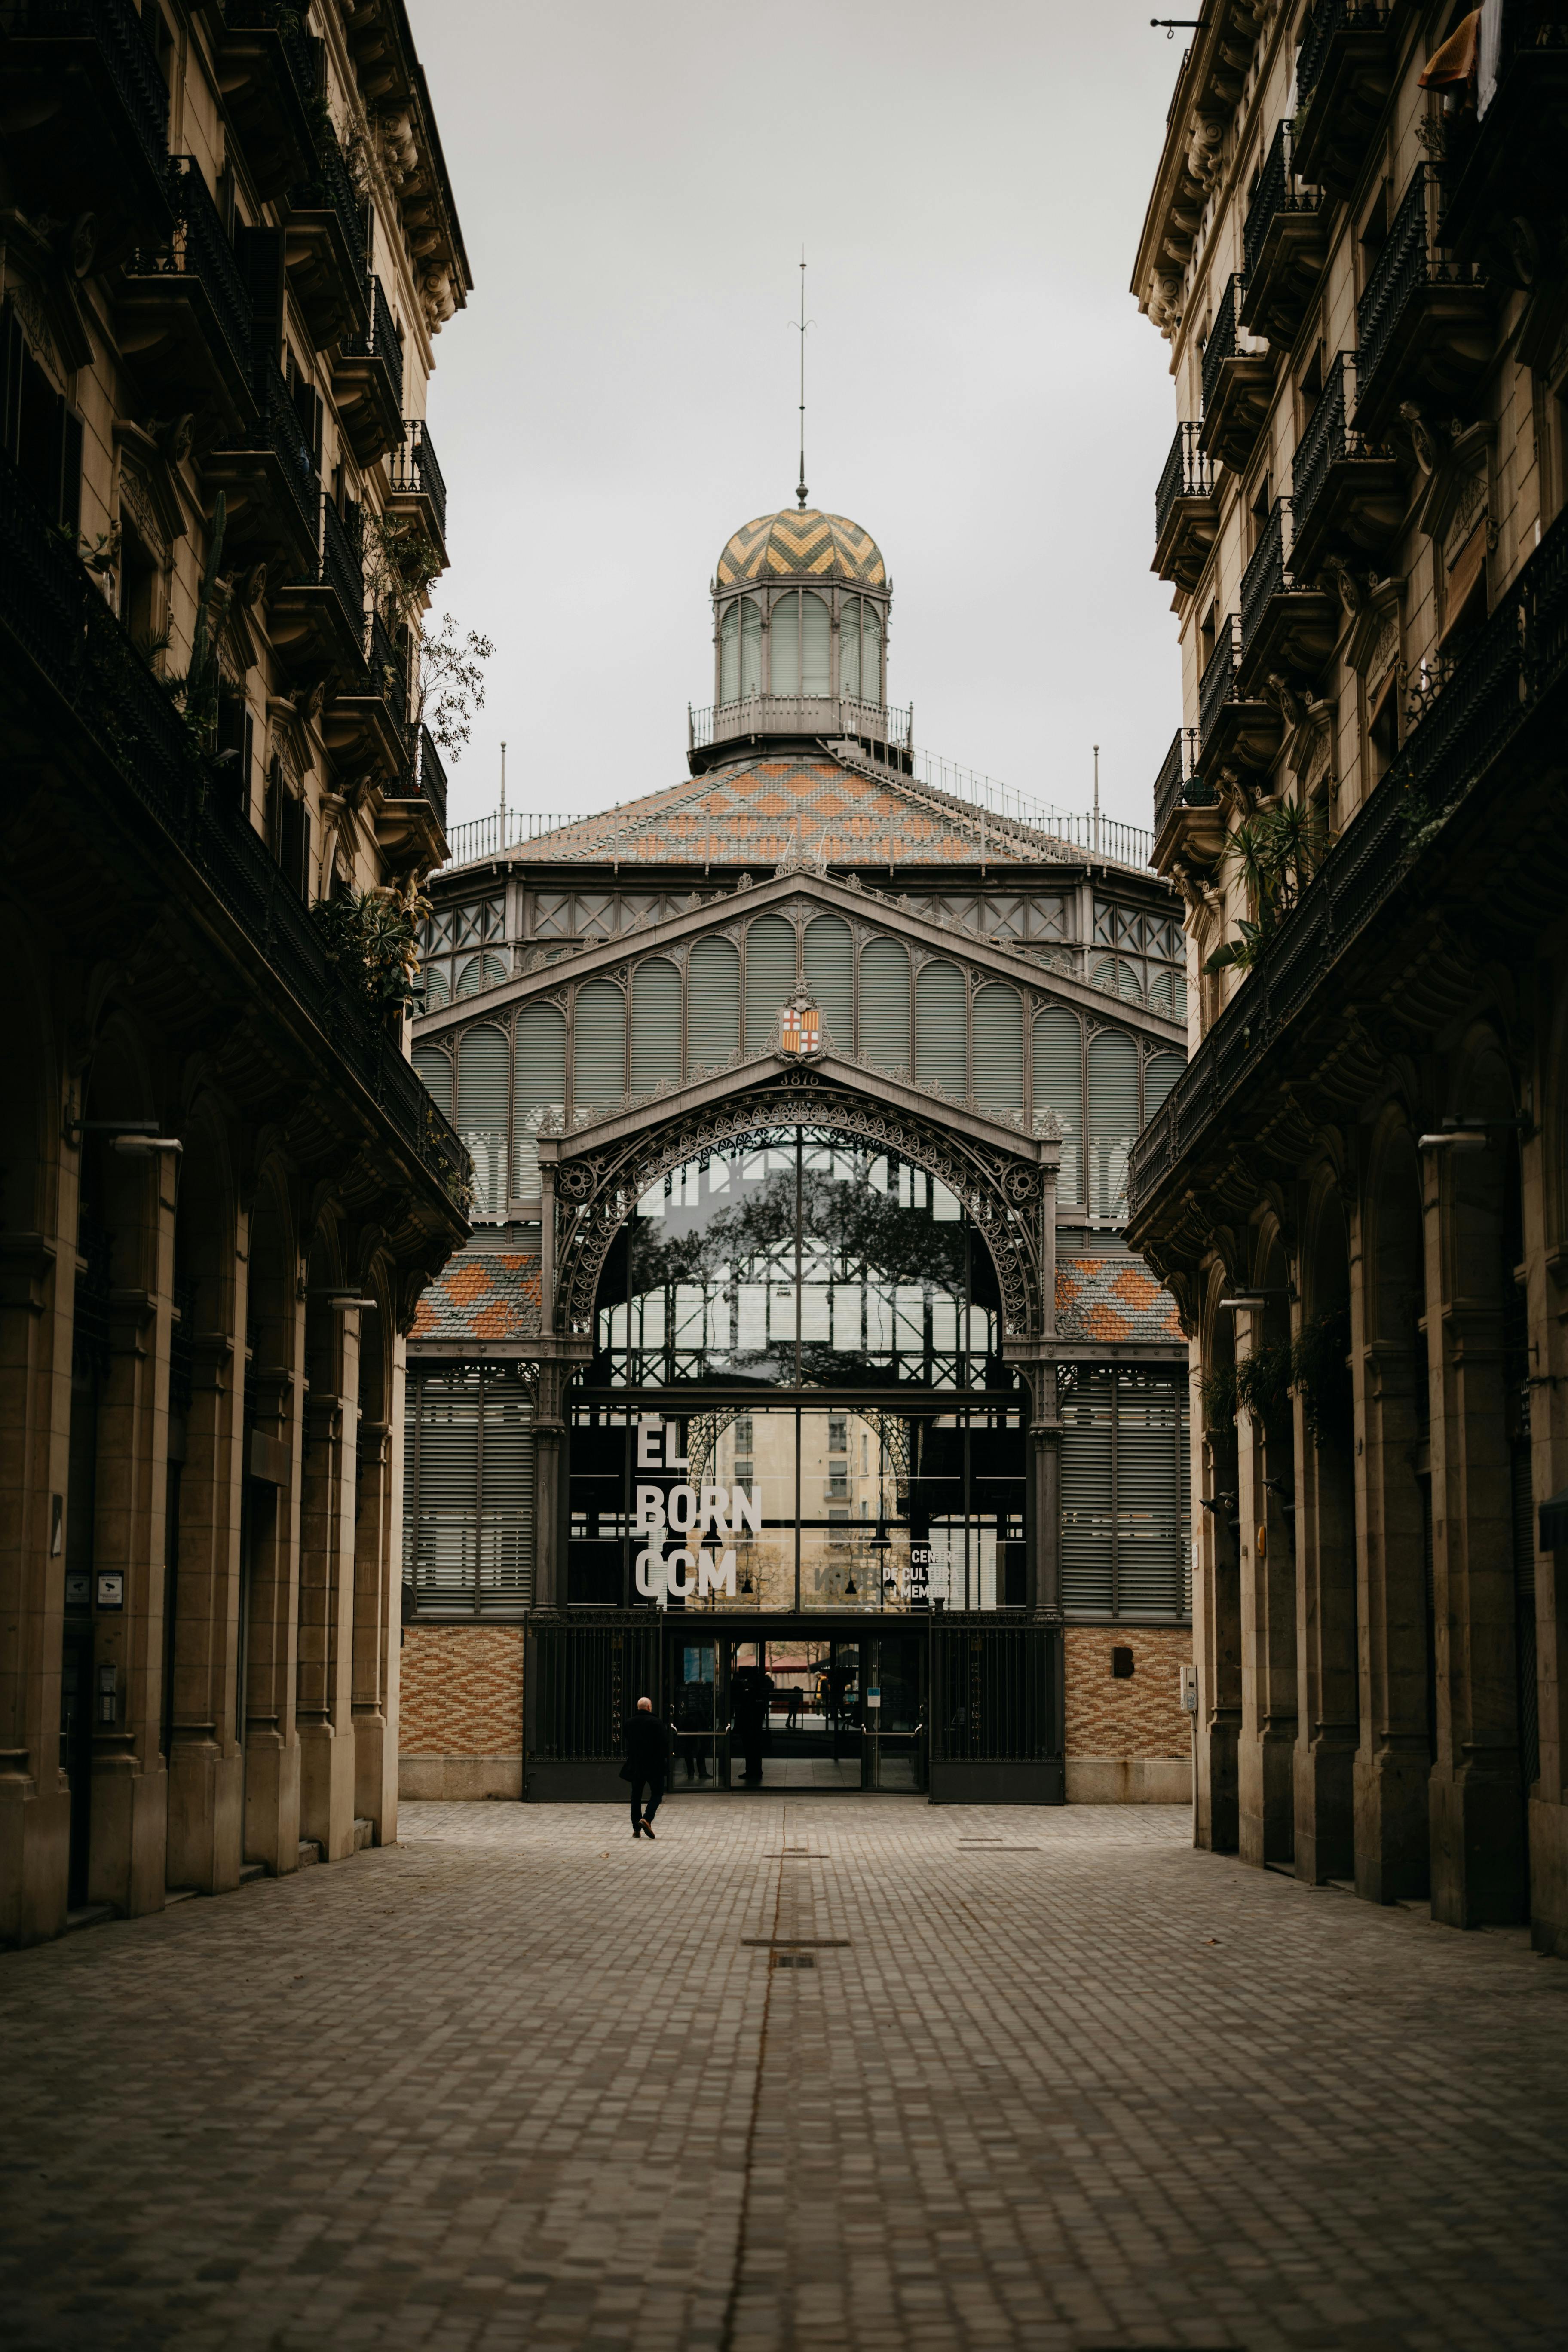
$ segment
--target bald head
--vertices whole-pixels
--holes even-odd
[[[638,1712],[652,1712],[652,1697],[643,1696],[637,1701],[637,1707]]]

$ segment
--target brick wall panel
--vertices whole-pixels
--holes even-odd
[[[1180,1706],[1180,1666],[1192,1661],[1192,1634],[1187,1628],[1072,1627],[1064,1630],[1065,1753],[1068,1758],[1188,1758],[1191,1751],[1190,1719]],[[1113,1679],[1110,1654],[1116,1645],[1132,1648],[1135,1672],[1130,1680]]]
[[[522,1747],[522,1627],[516,1625],[454,1625],[412,1624],[406,1627],[401,1663],[400,1754],[410,1756],[517,1757]]]

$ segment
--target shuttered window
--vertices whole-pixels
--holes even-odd
[[[1034,1031],[1033,1102],[1037,1112],[1047,1108],[1056,1114],[1063,1134],[1058,1189],[1060,1200],[1077,1204],[1084,1201],[1082,1148],[1083,1109],[1082,1031],[1077,1015],[1063,1007],[1049,1007],[1037,1017]]]
[[[651,1094],[661,1081],[676,1082],[681,1075],[681,986],[679,968],[667,958],[653,957],[639,964],[633,974],[631,1027],[631,1090],[635,1096]]]
[[[425,964],[422,970],[425,989],[424,1008],[427,1013],[444,1006],[450,999],[449,966],[443,961]]]
[[[1139,970],[1125,959],[1104,957],[1096,961],[1089,972],[1090,982],[1097,987],[1133,1002],[1142,1003],[1143,992]]]
[[[514,1114],[515,1134],[512,1187],[514,1199],[531,1202],[539,1199],[541,1191],[536,1138],[547,1112],[563,1113],[565,1098],[565,1020],[557,1006],[538,1003],[526,1006],[517,1018],[514,1050]]]
[[[691,950],[688,969],[688,1068],[718,1070],[740,1044],[740,958],[737,950],[728,940],[700,940]]]
[[[929,961],[920,971],[916,990],[916,1076],[920,1080],[937,1080],[949,1097],[962,1100],[966,1093],[966,988],[963,973],[952,962]]]
[[[816,998],[834,1046],[846,1055],[853,1053],[854,1028],[853,940],[847,924],[837,918],[824,917],[812,921],[805,934],[805,982]]]
[[[1091,1039],[1088,1054],[1088,1109],[1089,1210],[1092,1216],[1125,1219],[1129,1155],[1139,1127],[1139,1087],[1138,1047],[1130,1034],[1107,1031]]]
[[[908,953],[900,942],[879,938],[868,943],[861,954],[860,964],[858,1053],[862,1059],[881,1069],[908,1071],[910,1064],[910,982]]]
[[[740,690],[742,699],[760,694],[762,684],[762,611],[757,599],[749,597],[742,600],[741,610],[741,664]]]
[[[620,1105],[626,1091],[625,1066],[625,1003],[621,990],[612,982],[594,980],[577,988],[574,1011],[574,1097],[578,1109],[604,1109]]]
[[[1185,1065],[1182,1057],[1173,1054],[1156,1054],[1145,1065],[1143,1114],[1145,1124],[1163,1105]]]
[[[1177,1621],[1191,1613],[1185,1382],[1125,1370],[1084,1371],[1064,1381],[1060,1465],[1062,1604],[1068,1616]]]
[[[721,627],[720,699],[721,705],[736,701],[739,692],[739,675],[740,609],[738,602],[732,602],[724,608]]]
[[[1023,1081],[1022,1011],[1016,990],[996,983],[982,988],[975,996],[973,1010],[973,1095],[979,1102],[998,1108],[1022,1110],[1024,1098]]]
[[[458,1107],[455,1123],[472,1157],[477,1212],[482,1215],[503,1216],[507,1206],[510,1057],[505,1032],[491,1024],[478,1024],[462,1033],[458,1054]]]
[[[821,596],[807,591],[801,593],[801,692],[807,696],[826,698],[829,691],[830,644],[831,632],[829,606]]]
[[[831,626],[829,609],[824,598],[809,591],[791,591],[775,600],[770,623],[771,691],[775,695],[825,697],[828,694]]]
[[[447,1054],[437,1045],[425,1045],[414,1048],[413,1065],[416,1074],[444,1114],[450,1119],[452,1108],[452,1063]]]
[[[745,988],[746,1047],[749,1053],[766,1049],[780,1013],[796,986],[796,938],[793,925],[780,916],[767,915],[752,921],[745,937],[746,972]]]
[[[531,1398],[521,1378],[500,1370],[457,1369],[410,1373],[407,1384],[405,1457],[404,1571],[421,1610],[445,1614],[503,1613],[525,1608],[532,1601],[534,1554],[534,1454]]]
[[[790,592],[773,601],[769,622],[770,689],[774,696],[795,695],[799,690],[799,592]]]
[[[510,976],[505,956],[494,950],[468,958],[458,970],[455,995],[463,998],[500,983]]]

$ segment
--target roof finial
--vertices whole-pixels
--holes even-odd
[[[806,507],[807,488],[805,475],[804,447],[805,391],[805,338],[808,324],[805,315],[805,273],[807,266],[803,245],[801,264],[801,297],[799,328],[800,339],[800,394],[799,410],[800,430],[799,477],[797,487],[797,502],[802,510]]]

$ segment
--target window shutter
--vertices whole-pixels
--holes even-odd
[[[995,984],[982,988],[976,994],[973,1010],[973,1093],[977,1100],[1001,1108],[1023,1109],[1022,1007],[1016,992],[1009,986]]]
[[[634,1095],[652,1094],[661,1080],[678,1081],[681,1074],[681,984],[679,968],[667,958],[654,957],[638,964],[633,975],[631,1025],[631,1090]]]
[[[1144,1068],[1144,1120],[1146,1124],[1163,1105],[1185,1065],[1182,1057],[1174,1054],[1157,1054],[1149,1060]]]
[[[505,956],[491,951],[468,958],[459,969],[455,993],[458,998],[463,998],[502,982],[510,977]]]
[[[1061,1403],[1060,1490],[1060,1551],[1062,1606],[1067,1614],[1110,1615],[1113,1605],[1114,1446],[1114,1392],[1110,1374],[1095,1374],[1082,1379],[1066,1393]]]
[[[770,692],[775,696],[792,696],[800,691],[799,626],[800,592],[791,591],[775,599],[770,620]]]
[[[1047,1108],[1056,1114],[1063,1131],[1058,1191],[1062,1201],[1077,1204],[1084,1202],[1082,1153],[1083,1076],[1081,1027],[1076,1015],[1065,1008],[1052,1006],[1037,1015],[1034,1029],[1033,1102],[1037,1112]]]
[[[475,1600],[479,1485],[480,1386],[478,1374],[456,1372],[445,1375],[412,1375],[408,1381],[405,1458],[405,1567],[421,1607],[470,1609]]]
[[[725,608],[721,625],[721,661],[720,700],[722,705],[738,699],[739,676],[740,609],[737,603],[731,602]]]
[[[861,672],[859,622],[861,604],[859,598],[849,597],[844,600],[841,609],[839,641],[839,691],[841,696],[853,699],[859,698]]]
[[[830,636],[830,616],[828,605],[820,595],[804,591],[801,599],[801,694],[826,698],[829,691]]]
[[[504,1031],[490,1024],[479,1024],[463,1033],[458,1053],[458,1129],[473,1159],[477,1207],[481,1214],[504,1215],[507,1203],[510,1056]]]
[[[413,1064],[416,1072],[439,1108],[450,1119],[452,1106],[452,1063],[447,1054],[439,1047],[429,1045],[420,1045],[413,1052]]]
[[[883,702],[882,676],[881,623],[877,606],[868,600],[862,600],[861,694],[864,700],[879,705]]]
[[[860,958],[859,1024],[858,1051],[862,1059],[881,1069],[908,1071],[910,1064],[909,961],[907,951],[899,941],[879,938],[867,944]]]
[[[542,1196],[536,1141],[546,1111],[563,1112],[565,1098],[565,1022],[559,1009],[552,1004],[537,1003],[526,1006],[518,1017],[514,1043],[515,1144],[512,1191],[515,1199],[532,1201]]]
[[[1173,1383],[1120,1377],[1117,1382],[1116,1483],[1116,1607],[1121,1615],[1179,1616],[1184,1607],[1184,1529],[1182,1463],[1186,1449],[1177,1391]]]
[[[966,991],[963,974],[953,963],[938,961],[925,963],[919,972],[916,990],[916,1075],[919,1079],[939,1081],[948,1097],[962,1100],[966,1095]]]
[[[1129,1154],[1138,1129],[1138,1048],[1130,1034],[1106,1031],[1090,1040],[1088,1055],[1089,1208],[1092,1216],[1125,1218]]]
[[[531,1604],[534,1549],[534,1456],[531,1401],[520,1382],[488,1374],[483,1381],[478,1563],[479,1608],[521,1608]]]
[[[835,917],[821,917],[808,925],[805,936],[805,982],[817,1001],[836,1049],[847,1055],[853,1055],[854,1039],[853,940],[847,924]]]
[[[620,1105],[626,1090],[625,1074],[625,1004],[621,990],[610,982],[595,981],[580,985],[575,995],[574,1030],[574,1100],[579,1108],[604,1108]]]
[[[424,1010],[428,1013],[445,1006],[450,998],[449,969],[444,961],[425,964],[422,973],[425,986]]]
[[[740,959],[736,948],[727,940],[710,939],[699,940],[690,951],[688,969],[688,1049],[689,1068],[720,1069],[740,1044]]]
[[[796,946],[795,927],[781,916],[766,915],[752,920],[746,932],[745,1041],[748,1053],[765,1050],[781,1010],[796,985]]]
[[[742,600],[741,616],[741,663],[740,691],[742,699],[760,694],[762,673],[762,620],[760,605],[756,599],[749,597]]]

